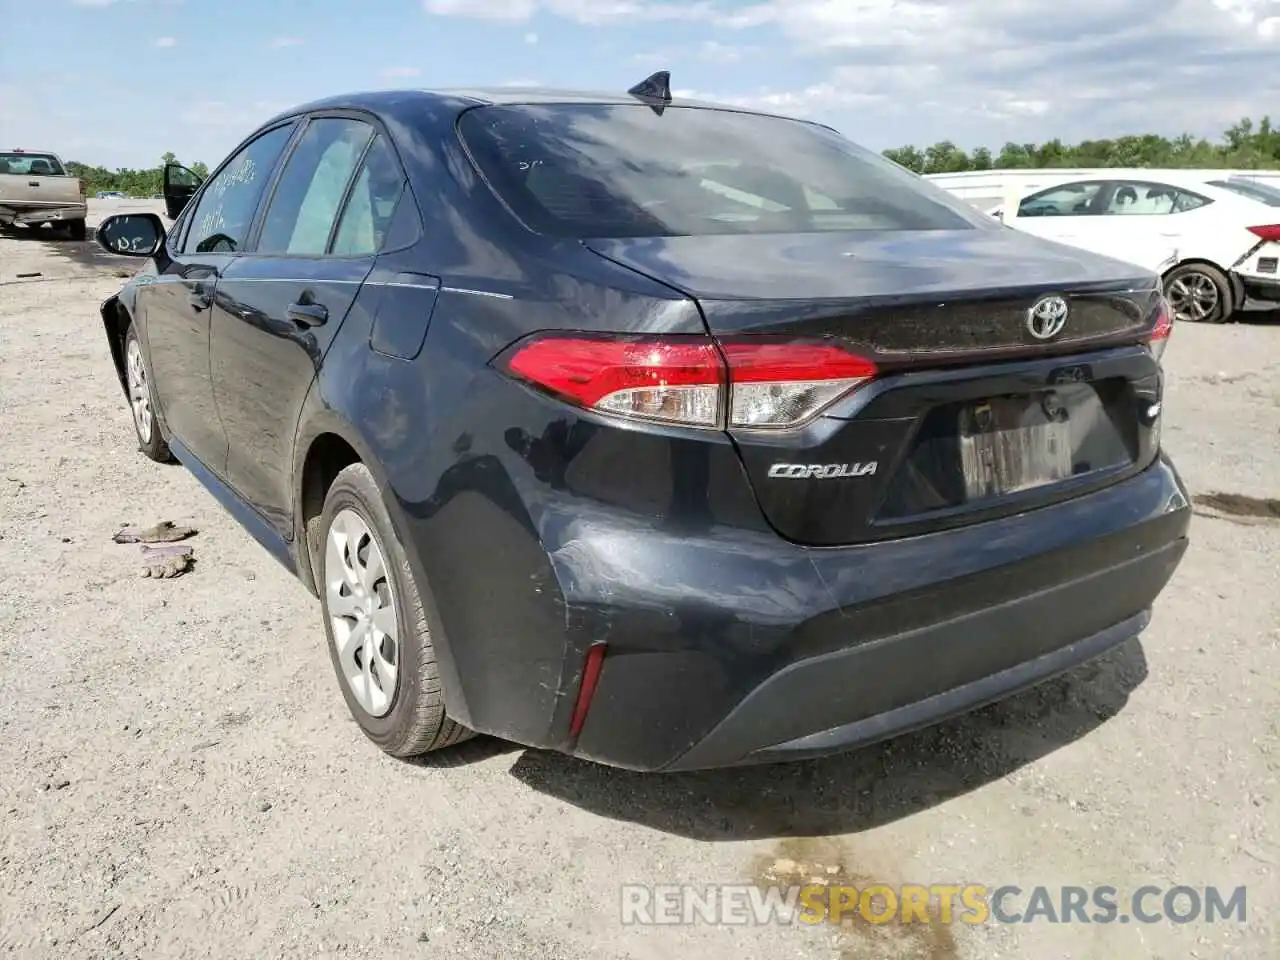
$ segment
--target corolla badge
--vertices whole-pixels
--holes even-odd
[[[1026,326],[1031,335],[1039,340],[1048,340],[1059,334],[1065,326],[1069,315],[1069,306],[1064,298],[1055,295],[1045,297],[1035,303],[1027,312]]]
[[[768,477],[773,478],[802,479],[824,479],[862,477],[873,475],[877,472],[878,461],[860,463],[804,464],[775,463],[768,469]]]

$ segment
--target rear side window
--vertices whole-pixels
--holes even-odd
[[[1119,181],[1113,184],[1114,188],[1103,213],[1107,215],[1167,215],[1189,211],[1213,202],[1201,195],[1165,184],[1151,182]]]
[[[1236,180],[1217,180],[1208,182],[1208,184],[1250,199],[1256,200],[1269,206],[1280,207],[1280,189],[1261,183]]]
[[[404,189],[404,176],[385,138],[379,133],[368,150],[357,174],[339,224],[332,252],[337,255],[350,256],[374,254],[381,250],[397,206]]]
[[[56,156],[48,154],[7,152],[0,154],[0,174],[7,174],[31,176],[66,176],[66,171]]]
[[[485,106],[466,112],[459,122],[460,133],[475,162],[496,193],[533,230],[556,237],[645,237],[729,234],[944,230],[994,228],[980,213],[934,185],[816,125],[798,121],[705,108],[670,107],[659,114],[644,104]]]
[[[271,199],[257,245],[258,253],[320,256],[325,254],[332,229],[348,185],[374,130],[368,123],[344,118],[320,118],[311,122],[286,163]]]

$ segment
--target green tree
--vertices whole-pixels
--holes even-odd
[[[1172,138],[1156,134],[1138,134],[1067,144],[1056,138],[1043,143],[1006,143],[993,158],[991,149],[982,145],[967,153],[948,140],[927,147],[905,146],[883,151],[886,157],[918,173],[936,173],[967,170],[1080,167],[1088,168],[1121,167],[1280,169],[1280,131],[1267,116],[1259,121],[1244,118],[1226,129],[1217,143],[1185,133]]]
[[[177,162],[174,153],[166,152],[161,159],[161,163],[154,168],[133,169],[128,167],[109,170],[101,166],[92,166],[76,161],[67,161],[68,171],[78,177],[85,183],[86,192],[91,196],[100,191],[118,191],[134,197],[148,197],[160,193],[163,188],[163,170],[166,162]],[[207,168],[203,162],[191,164],[191,169],[202,177],[207,176]]]

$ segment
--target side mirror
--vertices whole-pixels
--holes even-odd
[[[166,205],[166,213],[170,220],[176,219],[203,182],[202,178],[187,168],[177,164],[165,164],[163,175],[163,195]]]
[[[141,258],[153,256],[162,248],[166,235],[163,223],[157,215],[150,213],[131,213],[114,215],[106,218],[98,225],[96,232],[97,243],[107,252],[118,255]]]

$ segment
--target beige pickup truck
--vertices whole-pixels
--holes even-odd
[[[0,152],[0,230],[18,225],[36,228],[43,224],[65,228],[73,239],[82,240],[86,237],[86,205],[84,184],[76,177],[71,176],[58,156],[44,151],[11,150]]]

